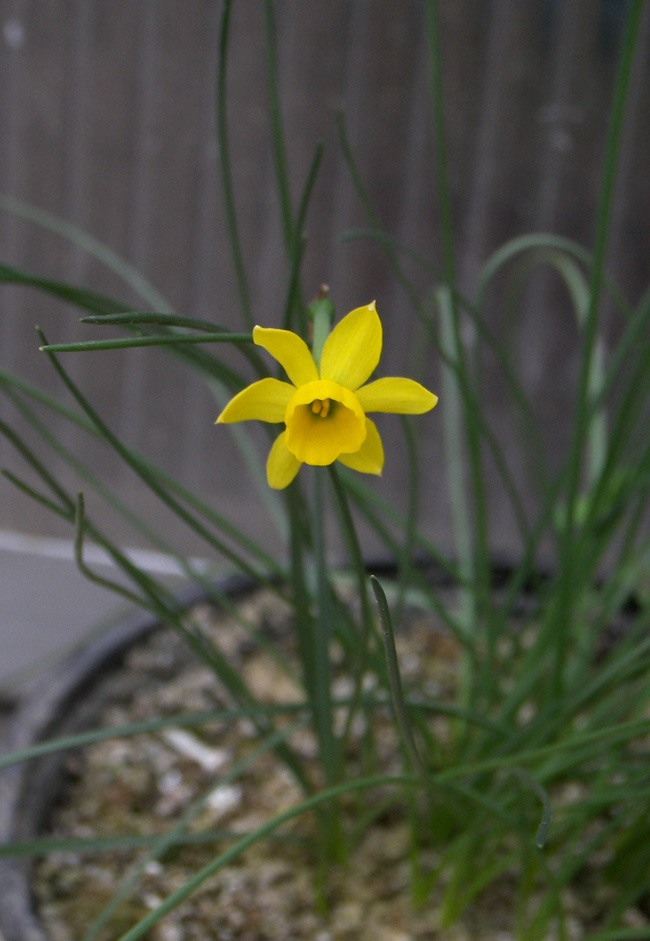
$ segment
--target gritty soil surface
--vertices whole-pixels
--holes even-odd
[[[185,826],[195,842],[170,848],[156,859],[141,848],[84,855],[61,851],[38,863],[35,874],[38,908],[52,941],[79,941],[126,877],[140,867],[138,885],[98,935],[101,941],[114,941],[244,834],[251,832],[305,797],[294,777],[272,752],[260,755],[238,774],[231,773],[261,741],[249,718],[164,729],[154,733],[104,741],[69,757],[69,784],[52,820],[52,835],[113,838],[117,833],[141,837],[168,833],[190,808],[195,808]],[[350,851],[346,862],[323,871],[314,848],[320,824],[315,814],[297,817],[218,871],[145,935],[153,941],[407,941],[508,941],[517,937],[513,930],[514,888],[506,876],[452,927],[441,927],[440,889],[435,887],[421,906],[412,906],[412,827],[401,796],[388,788],[346,797],[340,804]],[[102,713],[101,724],[111,726],[168,716],[233,707],[233,701],[209,669],[201,665],[174,633],[162,630],[127,654],[126,670],[108,682],[113,703]],[[191,617],[225,652],[259,699],[271,705],[301,701],[301,688],[277,661],[272,651],[292,659],[292,634],[286,610],[273,594],[259,593],[241,604],[239,619],[201,605]],[[404,682],[442,700],[453,697],[457,647],[448,635],[414,613],[407,633],[397,639]],[[404,768],[389,708],[359,714],[352,725],[347,757],[350,777],[378,768],[385,773],[403,774]],[[301,756],[313,781],[318,784],[314,738],[304,725],[288,734],[288,741]],[[584,898],[566,895],[568,938],[584,938]],[[420,869],[432,872],[441,859],[438,850],[424,846],[419,855]],[[349,695],[353,688],[348,676],[338,676],[335,683],[337,696]],[[375,810],[373,824],[355,835],[354,821]],[[250,625],[271,643],[271,653],[251,640]],[[433,720],[441,740],[450,733],[446,718]],[[372,723],[374,748],[370,755],[368,723]],[[275,720],[276,727],[294,720],[294,716]]]

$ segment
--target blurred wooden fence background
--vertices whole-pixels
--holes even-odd
[[[137,267],[179,313],[239,325],[236,287],[225,236],[224,203],[218,187],[218,151],[215,129],[215,77],[222,3],[209,0],[0,0],[0,191],[82,228]],[[454,233],[462,288],[472,294],[480,264],[506,239],[540,229],[563,234],[591,248],[604,145],[626,4],[620,0],[441,0],[442,48]],[[419,0],[318,0],[309,4],[280,0],[274,4],[280,84],[294,202],[303,183],[318,140],[324,140],[325,155],[308,218],[303,285],[309,296],[327,281],[340,314],[375,297],[387,331],[383,373],[402,372],[420,341],[408,305],[377,244],[340,241],[343,232],[368,225],[341,153],[335,117],[343,110],[351,145],[374,206],[389,233],[440,263],[439,215],[436,203],[425,5]],[[149,350],[67,357],[66,364],[112,427],[179,478],[248,526],[260,511],[230,433],[212,426],[219,408],[204,388],[169,356]],[[260,0],[238,0],[233,4],[228,80],[234,186],[255,321],[278,324],[288,278],[267,111],[265,5]],[[650,6],[647,2],[624,131],[607,270],[635,301],[648,283],[650,251]],[[561,447],[576,365],[576,330],[565,296],[541,280],[528,296],[521,345],[521,366],[528,390],[540,400],[540,417],[552,447]],[[102,264],[66,239],[9,211],[6,202],[0,212],[0,260],[48,278],[70,280],[142,306],[142,301]],[[77,325],[78,314],[31,291],[4,287],[0,293],[0,363],[49,389],[58,388],[33,331],[37,322],[54,342],[106,335]],[[55,419],[50,428],[66,446],[80,447],[93,467],[160,525],[168,524],[113,457]],[[418,426],[428,466],[421,514],[443,534],[447,523],[439,414]],[[54,533],[68,532],[1,483],[0,527]],[[494,484],[494,543],[508,545],[512,534],[503,496]],[[507,444],[508,423],[496,378],[485,386],[497,431]],[[405,468],[393,458],[379,487],[401,501]],[[398,424],[389,418],[385,424],[400,456]],[[435,389],[439,374],[434,361],[426,364],[426,379]],[[0,444],[2,464],[20,466],[6,444]],[[434,284],[433,276],[413,272],[422,292]],[[3,401],[0,414],[21,424],[13,408]],[[60,461],[53,459],[53,471],[68,476]]]

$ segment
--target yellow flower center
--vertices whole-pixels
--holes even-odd
[[[317,399],[312,402],[311,407],[312,412],[322,418],[326,418],[330,412],[331,404],[331,400],[329,399],[322,400]]]
[[[355,394],[350,390],[330,380],[315,380],[298,387],[286,407],[285,417],[287,449],[301,462],[317,466],[329,465],[343,453],[356,453],[366,439],[366,421],[365,414]]]

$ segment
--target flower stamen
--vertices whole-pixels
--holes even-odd
[[[330,399],[319,400],[321,399],[315,399],[311,404],[311,411],[316,415],[318,415],[322,418],[326,418],[329,413],[331,405]]]

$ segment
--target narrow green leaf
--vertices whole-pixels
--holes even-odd
[[[145,279],[141,273],[103,243],[74,225],[58,217],[28,203],[6,195],[0,195],[0,208],[30,221],[59,235],[71,243],[76,245],[89,255],[95,258],[127,284],[148,304],[155,309],[171,312],[171,308],[165,298]]]
[[[386,597],[380,582],[374,575],[370,575],[370,581],[378,608],[382,631],[382,635],[388,668],[388,673],[395,717],[402,741],[414,767],[422,777],[424,782],[428,783],[428,771],[422,760],[415,741],[409,720],[404,698],[390,611]]]
[[[143,336],[128,338],[119,338],[93,341],[43,345],[39,349],[44,352],[53,353],[104,351],[104,350],[164,345],[176,345],[206,343],[252,343],[252,334],[248,333],[242,334],[221,333],[181,334]]]

